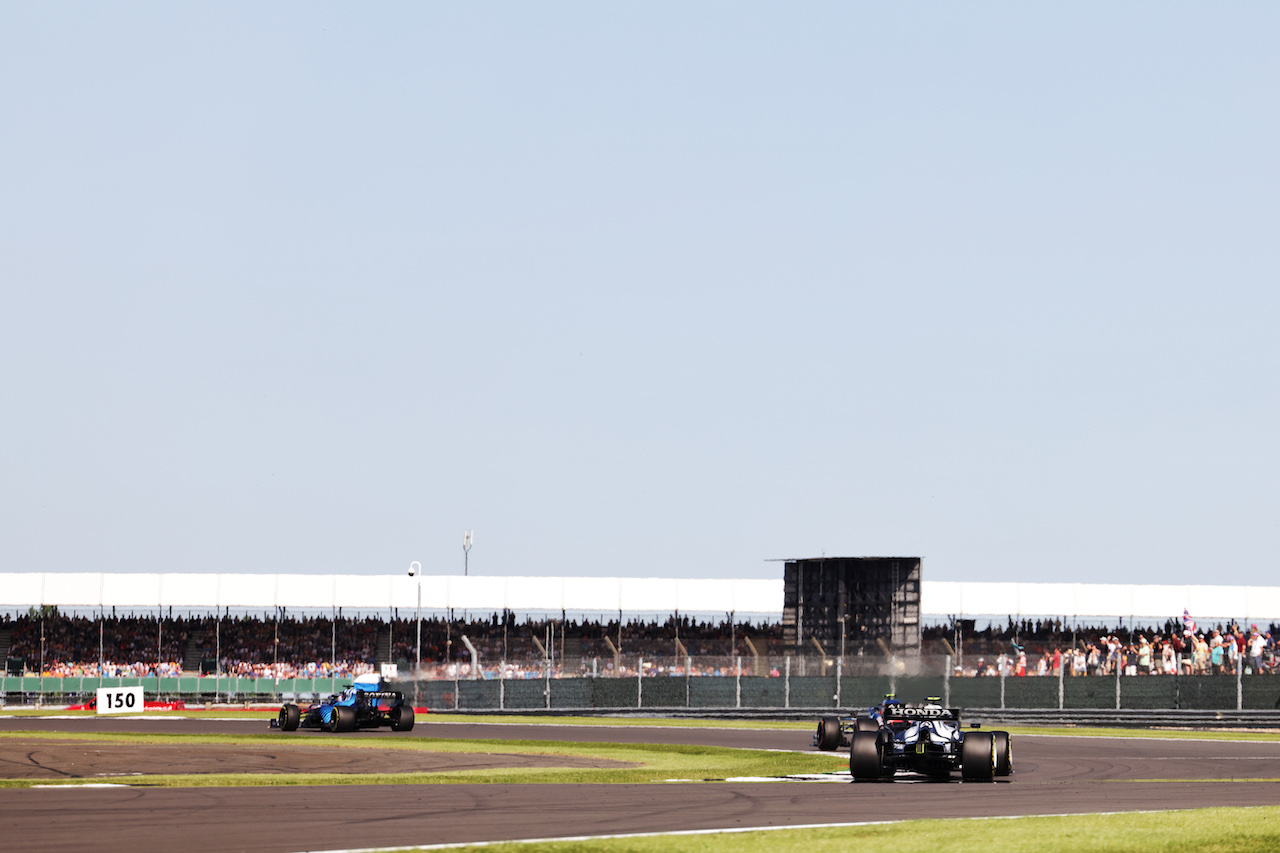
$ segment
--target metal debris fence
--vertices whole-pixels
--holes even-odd
[[[585,661],[571,675],[551,666],[477,673],[474,679],[463,667],[452,667],[452,677],[399,678],[393,686],[414,697],[415,704],[439,711],[481,711],[704,710],[815,711],[871,707],[891,693],[909,703],[936,697],[949,706],[968,708],[1044,710],[1280,710],[1280,678],[1267,674],[1238,673],[1214,675],[954,676],[949,665],[925,667],[919,675],[895,674],[896,666],[881,666],[883,673],[852,675],[838,661],[784,657],[753,661],[745,658],[697,659],[689,657],[649,660]],[[209,676],[95,678],[27,675],[0,678],[0,690],[7,705],[74,703],[93,697],[98,687],[142,686],[147,696],[196,702],[307,701],[336,692],[351,683],[349,678],[311,677],[292,678]]]

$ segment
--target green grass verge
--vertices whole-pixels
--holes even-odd
[[[990,853],[994,851],[1034,851],[1038,853],[1272,853],[1280,847],[1280,806],[1053,817],[940,820],[918,820],[882,825],[684,835],[661,835],[580,841],[511,843],[481,846],[469,845],[450,849],[511,853],[573,853],[588,850],[604,853],[662,853],[674,849],[696,853],[775,853],[779,851],[803,851],[807,853],[884,853]]]
[[[440,753],[566,756],[624,762],[633,766],[598,768],[501,768],[415,773],[288,773],[151,775],[69,780],[65,784],[83,784],[90,781],[107,781],[136,786],[181,787],[302,785],[496,783],[649,783],[671,781],[716,781],[732,778],[835,772],[843,769],[842,757],[828,754],[782,752],[701,746],[552,742],[523,740],[474,740],[382,737],[342,738],[297,738],[272,734],[239,736],[160,734],[3,732],[0,739],[30,738],[133,744],[144,750],[147,744],[210,744],[293,749],[330,748],[353,749],[389,749]],[[0,779],[0,787],[29,787],[35,784],[64,784],[54,780]]]
[[[419,722],[528,724],[533,725],[545,724],[586,726],[669,727],[813,731],[818,720],[804,721],[698,719],[594,717],[487,717],[453,714],[431,714],[429,718],[420,716]],[[1280,731],[1197,730],[1179,729],[1147,729],[1061,726],[1057,727],[1007,726],[984,726],[984,730],[997,729],[1020,735],[1099,737],[1177,738],[1211,740],[1260,741],[1280,741]]]
[[[657,727],[811,731],[818,720],[794,721],[750,719],[705,719],[660,717],[483,715],[433,713],[419,716],[418,723],[458,723],[516,725],[551,725],[597,727]],[[1280,741],[1280,731],[1243,731],[1231,729],[1204,730],[1066,726],[1053,727],[1005,726],[986,726],[1009,731],[1013,734],[1090,737],[1176,738],[1207,740],[1258,741]],[[276,718],[277,710],[245,711],[241,710],[193,708],[181,711],[148,711],[147,716],[171,715],[195,718],[266,720]],[[0,716],[97,716],[93,711],[61,711],[0,708]]]

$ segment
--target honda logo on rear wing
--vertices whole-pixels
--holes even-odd
[[[884,715],[886,719],[921,720],[941,720],[959,722],[960,716],[959,709],[951,708],[919,708],[901,707],[887,711]]]

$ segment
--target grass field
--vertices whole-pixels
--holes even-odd
[[[508,725],[561,725],[603,727],[687,727],[732,729],[813,731],[817,721],[797,721],[742,719],[701,719],[656,717],[479,715],[431,713],[418,716],[418,724],[453,723]],[[1181,738],[1203,740],[1260,741],[1280,741],[1280,731],[1260,731],[1229,729],[1206,730],[1114,728],[1074,726],[1052,727],[988,726],[1019,735],[1035,735],[1146,738]],[[194,708],[175,712],[151,711],[147,715],[216,719],[268,720],[276,717],[277,709],[252,710]],[[57,711],[49,709],[0,708],[0,717],[96,716],[94,711]]]
[[[861,851],[912,853],[1002,851],[1140,853],[1203,851],[1210,853],[1272,853],[1280,849],[1280,806],[1043,817],[908,821],[862,825],[653,835],[450,847],[454,850],[506,850],[515,853],[562,853],[585,850],[622,853],[680,850],[722,853]],[[280,734],[183,734],[179,731],[148,734],[83,732],[0,732],[0,746],[14,738],[133,744],[144,750],[148,744],[211,744],[279,749],[387,749],[446,753],[563,755],[626,762],[628,766],[601,768],[502,768],[420,773],[284,773],[155,775],[112,778],[116,784],[169,787],[493,783],[654,783],[720,781],[739,778],[831,773],[844,769],[845,754],[735,749],[721,747],[508,740],[501,737],[502,725],[494,725],[494,738],[455,739],[394,736],[282,738]],[[485,717],[434,714],[426,721],[523,725],[668,726],[809,731],[812,723],[745,720],[694,720],[661,718]],[[1015,727],[1009,730],[1020,736],[1088,736],[1236,741],[1280,741],[1279,732],[1206,731]],[[175,712],[182,716],[267,720],[275,715],[271,711],[229,713],[225,710]],[[0,787],[28,787],[50,781],[0,780]],[[1255,779],[1258,784],[1279,784],[1279,779]],[[50,716],[48,710],[19,716]],[[60,782],[69,786],[94,780]]]
[[[523,754],[601,759],[626,763],[633,766],[605,768],[501,768],[421,773],[296,773],[174,774],[116,777],[110,781],[133,786],[191,787],[300,785],[499,783],[587,783],[616,784],[679,781],[722,781],[729,778],[828,773],[842,769],[845,757],[825,754],[699,746],[556,742],[517,740],[403,738],[392,736],[282,739],[280,735],[213,735],[93,733],[62,733],[0,732],[0,748],[6,740],[38,738],[42,740],[129,744],[145,749],[147,745],[202,744],[235,745],[273,749],[383,749],[477,755]],[[88,779],[60,782],[0,779],[0,787],[30,787],[34,784],[84,784]]]
[[[859,826],[658,835],[542,842],[523,842],[452,847],[457,851],[479,850],[518,853],[572,853],[587,850],[603,853],[656,853],[677,850],[693,853],[775,853],[779,851],[803,851],[807,853],[843,853],[865,851],[872,853],[987,853],[994,851],[1033,851],[1037,853],[1273,853],[1280,848],[1280,806],[1042,817],[939,820],[919,820]]]

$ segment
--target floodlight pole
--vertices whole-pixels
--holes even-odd
[[[413,561],[408,569],[410,576],[417,578],[417,609],[416,616],[417,628],[415,674],[415,705],[418,705],[421,675],[421,567],[420,561]]]

